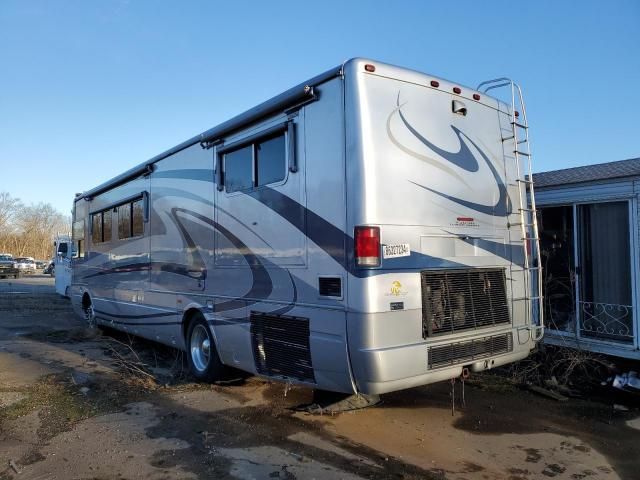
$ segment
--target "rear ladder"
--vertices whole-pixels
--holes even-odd
[[[537,212],[535,200],[532,172],[532,160],[525,103],[523,97],[521,87],[511,79],[503,77],[483,82],[478,85],[477,90],[485,92],[499,88],[506,87],[510,88],[511,104],[511,136],[503,138],[503,142],[513,141],[513,155],[516,163],[520,222],[522,236],[524,256],[524,262],[526,297],[529,301],[532,324],[531,336],[534,341],[540,340],[544,333],[544,320],[542,286],[542,274]],[[534,320],[537,316],[539,322],[534,326]],[[527,191],[529,195],[529,204],[526,203]],[[535,287],[533,281],[535,277]]]

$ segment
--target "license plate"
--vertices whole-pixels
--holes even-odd
[[[410,256],[411,253],[410,248],[410,244],[406,243],[402,244],[388,245],[383,245],[383,258],[387,259],[390,258],[394,258],[401,257]]]

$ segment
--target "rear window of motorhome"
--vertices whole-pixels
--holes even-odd
[[[261,139],[232,151],[224,152],[224,184],[227,192],[233,192],[278,182],[284,180],[286,173],[286,148],[285,133],[279,135]]]

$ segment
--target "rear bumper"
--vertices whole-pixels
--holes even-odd
[[[408,311],[399,316],[397,312],[370,314],[352,314],[349,319],[349,329],[350,359],[355,382],[359,391],[366,394],[381,394],[455,378],[461,375],[465,366],[475,373],[510,363],[526,358],[535,345],[527,328],[498,327],[425,340],[420,337],[420,322],[415,322],[416,312]],[[465,342],[489,336],[502,335],[511,333],[513,339],[511,351],[474,358],[465,358],[440,367],[429,368],[430,348],[454,343]],[[403,330],[412,334],[417,341],[413,343],[401,343],[397,341],[402,334],[394,333]]]

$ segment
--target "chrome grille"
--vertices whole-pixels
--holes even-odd
[[[506,334],[484,337],[467,341],[454,343],[433,347],[429,349],[428,358],[428,366],[430,369],[470,362],[500,354],[511,352],[513,349],[513,341],[511,332]]]
[[[251,334],[254,357],[257,372],[261,375],[291,378],[302,381],[316,383],[311,359],[309,338],[310,334],[309,319],[298,317],[251,312]]]
[[[482,328],[511,322],[507,302],[505,273],[503,268],[475,268],[468,269],[426,270],[421,273],[423,321],[423,338],[465,330]]]

